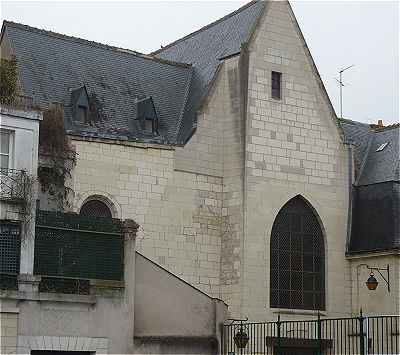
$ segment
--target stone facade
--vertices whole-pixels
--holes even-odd
[[[243,45],[241,54],[222,61],[207,98],[199,111],[195,133],[183,147],[99,139],[86,139],[75,136],[70,137],[77,153],[77,161],[70,184],[74,194],[71,210],[78,212],[85,201],[99,196],[109,205],[115,218],[131,218],[141,225],[136,246],[147,257],[163,266],[186,281],[215,297],[219,297],[229,304],[230,313],[235,316],[248,316],[253,320],[275,319],[277,312],[286,313],[291,317],[313,315],[313,311],[290,311],[270,308],[269,292],[270,254],[270,234],[276,216],[285,203],[295,196],[302,196],[315,211],[324,233],[325,245],[326,315],[334,317],[348,315],[352,310],[352,280],[351,263],[345,258],[349,207],[349,151],[330,102],[288,2],[273,1],[268,4],[247,44]],[[278,100],[271,98],[271,71],[282,72],[282,98]]]
[[[325,234],[326,276],[326,293],[327,313],[332,316],[344,315],[349,309],[349,296],[346,282],[348,266],[344,259],[347,224],[348,198],[348,186],[347,153],[342,136],[326,94],[321,87],[320,80],[289,6],[286,2],[272,2],[260,22],[249,47],[249,61],[248,108],[246,134],[246,193],[245,236],[243,262],[243,289],[240,313],[248,315],[254,319],[263,319],[276,316],[269,312],[269,293],[265,291],[270,283],[269,276],[270,253],[269,248],[270,234],[274,220],[281,207],[294,196],[301,195],[310,203],[319,218]],[[282,100],[271,99],[271,71],[282,72]]]
[[[218,295],[220,241],[219,234],[222,186],[221,177],[174,170],[174,150],[160,146],[131,145],[99,143],[73,140],[78,156],[73,178],[72,187],[75,193],[74,210],[79,212],[79,208],[88,197],[100,195],[108,199],[114,210],[114,218],[132,218],[141,226],[137,243],[139,251],[186,280],[213,295]]]

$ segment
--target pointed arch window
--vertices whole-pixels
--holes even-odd
[[[297,196],[285,204],[278,214],[274,222],[271,235],[271,248],[270,289],[270,306],[277,308],[321,310],[325,309],[325,259],[323,234],[321,226],[313,210],[301,197]]]

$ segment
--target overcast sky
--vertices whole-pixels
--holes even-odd
[[[334,78],[338,76],[337,71],[354,63],[355,67],[344,73],[344,82],[348,85],[344,88],[343,111],[344,117],[368,123],[383,119],[385,123],[394,123],[399,121],[399,1],[290,1],[296,16],[336,111],[339,116],[339,92],[338,85]],[[5,19],[49,30],[121,47],[148,53],[206,25],[243,5],[246,1],[111,1],[3,1],[1,3],[1,20]]]

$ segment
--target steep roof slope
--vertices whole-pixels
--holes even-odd
[[[352,229],[349,252],[354,253],[400,249],[400,185],[399,172],[400,158],[399,151],[400,129],[399,124],[382,128],[378,126],[365,124],[347,120],[340,120],[341,124],[348,140],[354,142],[356,161],[360,161],[358,168],[358,175],[353,192],[353,214]]]
[[[371,137],[368,150],[358,183],[358,186],[390,181],[400,181],[399,176],[399,160],[400,162],[399,150],[400,126],[388,127],[374,132]],[[377,150],[382,146],[383,150]]]
[[[351,142],[355,145],[355,156],[357,175],[357,185],[366,185],[390,181],[399,181],[399,166],[400,156],[399,152],[400,126],[399,124],[382,128],[373,125],[342,119],[340,123],[345,133],[347,140]],[[380,151],[376,151],[383,143],[389,143]]]
[[[2,39],[7,38],[18,61],[19,74],[24,94],[33,97],[36,104],[45,106],[52,102],[63,103],[71,131],[84,135],[104,136],[121,139],[135,139],[175,143],[176,139],[176,128],[183,116],[193,69],[188,65],[161,60],[131,51],[105,45],[5,21],[2,30]],[[90,127],[76,127],[72,122],[69,108],[71,100],[71,91],[83,85],[86,86],[89,95],[95,95],[101,104],[105,119]],[[160,136],[145,137],[138,127],[136,119],[136,98],[152,96],[160,122]]]
[[[195,124],[195,118],[193,112],[198,109],[208,92],[209,87],[217,71],[217,69],[222,59],[240,53],[241,49],[241,44],[248,40],[265,6],[266,1],[252,1],[239,9],[220,19],[168,45],[153,53],[155,57],[193,64],[194,73],[188,110],[193,111],[189,118],[181,128],[179,136],[184,141]]]

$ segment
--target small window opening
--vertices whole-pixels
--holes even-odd
[[[386,142],[382,144],[377,148],[376,152],[379,152],[384,150],[389,143],[390,142]]]
[[[77,121],[81,122],[82,123],[87,123],[88,120],[87,115],[87,108],[88,107],[79,105],[77,111]]]
[[[153,120],[151,119],[146,119],[144,125],[145,123],[145,129],[148,133],[149,132],[153,133],[154,131],[153,124]]]
[[[282,73],[278,72],[272,71],[271,76],[271,97],[275,99],[281,99],[281,81]]]

